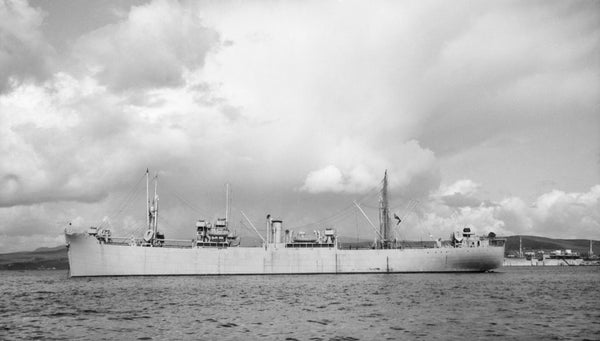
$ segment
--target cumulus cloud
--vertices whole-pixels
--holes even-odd
[[[203,25],[199,14],[177,2],[163,1],[155,1],[131,9],[126,19],[116,24],[108,25],[81,37],[74,48],[78,60],[104,84],[116,90],[121,90],[179,86],[183,84],[186,72],[193,71],[204,64],[207,52],[216,47],[220,37],[216,31]]]
[[[90,129],[85,129],[86,123],[74,108],[85,100],[85,85],[67,76],[61,75],[45,83],[45,86],[30,85],[22,86],[11,93],[0,98],[0,114],[3,124],[0,128],[2,135],[1,153],[5,156],[0,163],[0,180],[3,186],[0,195],[0,206],[7,206],[65,199],[93,200],[98,198],[99,193],[89,186],[99,180],[93,168],[88,168],[88,164],[98,163],[99,155],[90,152],[95,142],[88,134]]]
[[[564,235],[574,237],[582,232],[585,235],[592,235],[596,233],[600,227],[600,185],[595,185],[588,192],[578,193],[568,193],[556,190],[545,194],[539,197],[534,204],[533,209],[533,219],[535,224],[534,228],[536,232],[556,236]]]
[[[328,191],[339,192],[343,190],[345,186],[343,186],[351,180],[344,180],[341,172],[337,167],[330,165],[322,169],[315,171],[313,171],[308,174],[304,184],[300,189],[313,193],[325,192]]]
[[[54,53],[42,34],[44,15],[22,2],[0,1],[0,174],[0,232],[18,241],[45,233],[29,225],[43,226],[57,221],[72,220],[83,226],[96,223],[147,167],[160,170],[163,181],[197,199],[208,214],[221,209],[221,184],[230,181],[241,197],[240,207],[283,212],[304,221],[333,210],[334,204],[378,187],[387,168],[394,201],[400,202],[414,198],[423,202],[421,211],[406,220],[438,234],[471,223],[481,232],[558,234],[569,221],[573,236],[597,232],[597,188],[588,193],[548,192],[531,205],[510,192],[524,191],[527,179],[551,179],[553,188],[581,189],[597,183],[598,177],[584,160],[597,160],[597,106],[600,86],[597,78],[598,16],[597,3],[488,4],[475,2],[441,3],[378,2],[242,3],[225,2],[193,4],[157,0],[132,8],[119,17],[96,21],[93,32],[70,32],[61,64],[48,67]],[[162,217],[177,216],[168,221],[169,228],[188,238],[186,226],[193,218],[165,201]],[[112,225],[129,234],[140,224],[136,215],[110,219]],[[559,173],[560,165],[572,165],[572,169]],[[18,210],[32,220],[18,219]],[[558,159],[556,168],[544,162]]]
[[[0,4],[0,94],[9,90],[27,80],[44,80],[50,73],[54,50],[44,39],[41,29],[44,15],[41,10],[30,7],[26,1],[2,0]]]
[[[553,190],[538,197],[533,204],[529,204],[516,197],[508,197],[492,205],[481,202],[477,205],[454,205],[454,201],[449,202],[445,200],[433,200],[426,206],[427,212],[422,212],[420,226],[432,231],[444,231],[469,226],[474,227],[477,233],[485,233],[494,232],[500,235],[512,235],[516,234],[539,235],[557,238],[575,238],[583,236],[597,236],[600,229],[600,186],[596,185],[586,192],[567,193],[559,190]],[[473,187],[473,183],[469,180],[461,180],[450,186],[443,186],[438,193],[432,194],[432,199],[439,198],[439,192],[446,192],[449,187],[461,187],[469,192]]]
[[[437,175],[434,155],[430,150],[422,149],[416,141],[408,141],[403,144],[395,146],[393,157],[386,156],[382,151],[373,150],[353,141],[345,140],[328,154],[329,159],[335,161],[337,165],[329,165],[321,169],[310,172],[306,177],[300,190],[312,193],[330,192],[363,193],[380,185],[383,177],[384,171],[388,171],[390,188],[411,192],[412,195],[421,195],[438,185],[439,179]],[[418,184],[418,188],[410,188]]]
[[[440,186],[439,195],[443,196],[456,195],[454,194],[472,195],[477,193],[480,189],[481,185],[469,179],[463,179],[459,180],[452,184],[447,186]]]
[[[481,205],[483,200],[477,197],[481,188],[481,184],[475,182],[469,179],[463,179],[447,186],[442,185],[432,196],[443,201],[445,205],[452,207],[464,207],[468,206],[473,207]]]
[[[586,192],[575,192],[569,193],[562,191],[556,190],[543,194],[536,199],[533,204],[527,205],[521,200],[517,198],[508,198],[502,201],[495,211],[495,217],[503,221],[507,230],[517,233],[549,236],[557,238],[575,238],[583,236],[597,236],[600,229],[600,185],[595,185]]]
[[[0,97],[1,140],[0,151],[4,157],[0,160],[0,206],[9,206],[58,201],[75,201],[94,202],[106,197],[110,191],[120,186],[149,165],[157,164],[159,160],[168,163],[189,151],[189,143],[182,130],[172,125],[162,125],[165,121],[143,115],[139,109],[122,102],[122,98],[107,91],[92,78],[76,79],[60,72],[42,85],[24,85],[9,94]]]
[[[359,193],[371,189],[377,185],[378,180],[363,167],[358,166],[350,170],[344,175],[336,166],[330,165],[322,169],[310,172],[307,176],[303,185],[300,190],[312,193],[331,192],[336,192]]]

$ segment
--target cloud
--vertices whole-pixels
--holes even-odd
[[[68,221],[76,217],[73,213],[57,204],[37,204],[22,206],[0,207],[0,238],[0,249],[2,253],[29,250],[33,250],[39,247],[53,247],[64,244],[64,240],[63,229],[68,225]]]
[[[343,191],[346,184],[352,180],[350,179],[344,180],[342,173],[338,168],[332,165],[329,165],[322,169],[315,171],[313,171],[308,174],[304,184],[300,189],[311,193],[328,192],[328,191],[337,192]]]
[[[518,234],[535,235],[536,225],[530,206],[520,198],[514,197],[503,198],[493,215],[499,220],[503,222],[507,229],[512,234]]]
[[[5,253],[28,251],[32,251],[41,247],[54,247],[65,244],[64,235],[61,233],[50,235],[46,231],[43,233],[31,235],[7,236],[3,234],[0,234],[0,248],[4,254]]]
[[[351,193],[360,193],[373,188],[380,182],[362,166],[355,167],[344,174],[336,166],[330,165],[322,169],[310,172],[307,176],[303,185],[299,190],[311,193],[331,192],[336,193],[342,192]]]
[[[600,226],[600,185],[595,185],[588,192],[578,193],[568,193],[556,190],[541,196],[536,200],[532,209],[536,232],[546,235],[558,236],[562,235],[573,237],[579,234],[588,235],[593,235],[598,233]]]
[[[500,235],[512,235],[516,234],[537,235],[566,239],[587,236],[591,238],[598,238],[600,229],[600,185],[595,185],[586,192],[575,192],[571,193],[555,190],[540,195],[531,205],[516,197],[508,197],[492,205],[480,201],[479,205],[456,205],[456,194],[452,195],[453,200],[448,201],[446,196],[442,201],[432,200],[428,205],[421,221],[413,224],[419,223],[427,229],[434,231],[443,231],[462,226],[469,225],[475,228],[477,233],[483,233],[494,232]],[[432,199],[439,198],[439,193],[447,193],[448,188],[470,191],[479,186],[468,180],[461,180],[448,187],[442,186],[439,192],[432,195]]]
[[[41,81],[51,74],[52,59],[55,53],[52,47],[45,41],[41,30],[44,14],[41,10],[30,7],[26,1],[1,0],[0,5],[0,94],[10,90],[25,81],[32,80]]]
[[[580,238],[584,236],[598,238],[600,229],[600,185],[595,185],[586,192],[573,192],[569,193],[557,190],[553,190],[539,196],[532,205],[527,205],[519,198],[508,198],[502,201],[495,212],[496,218],[504,221],[506,228],[514,233],[540,235],[558,238]]]
[[[481,185],[469,179],[463,179],[458,181],[448,186],[440,186],[438,192],[440,196],[448,196],[458,194],[469,195],[469,196],[477,193],[481,187]]]
[[[330,192],[335,193],[364,193],[381,185],[384,171],[388,170],[390,188],[400,189],[413,195],[421,195],[438,185],[439,180],[435,163],[435,157],[430,150],[422,149],[416,141],[409,141],[394,148],[394,158],[389,158],[381,151],[377,151],[360,142],[347,139],[325,154],[327,159],[332,160],[336,163],[311,172],[306,177],[300,190],[312,193]],[[418,188],[414,188],[415,184],[419,184]]]
[[[597,61],[598,41],[597,36],[600,20],[598,4],[591,2],[562,3],[554,2],[540,6],[529,4],[504,3],[497,6],[476,6],[473,10],[462,7],[449,14],[453,19],[455,15],[470,18],[457,26],[462,30],[452,30],[453,34],[438,42],[440,47],[427,70],[423,73],[422,84],[429,91],[423,92],[430,100],[424,103],[422,109],[429,117],[427,129],[417,138],[426,146],[433,149],[440,155],[456,152],[482,143],[506,132],[523,131],[539,128],[539,120],[544,119],[547,123],[559,129],[570,120],[563,112],[573,112],[580,120],[596,121],[593,106],[599,100],[600,80],[589,71],[600,66]]]
[[[158,1],[132,8],[126,19],[118,23],[105,26],[81,37],[73,49],[78,60],[104,84],[117,91],[149,88],[174,87],[184,84],[185,74],[203,66],[208,52],[218,46],[219,36],[217,32],[203,25],[199,13],[184,7],[179,2]]]
[[[432,197],[441,199],[445,205],[452,207],[474,207],[482,205],[483,200],[477,197],[479,191],[481,187],[481,184],[476,183],[469,179],[462,179],[464,180],[459,180],[448,186],[440,186],[436,193],[434,193]]]
[[[129,179],[131,174],[135,174],[141,160],[154,160],[152,153],[168,148],[150,137],[136,135],[142,131],[159,133],[167,139],[172,131],[167,127],[153,125],[137,115],[124,115],[127,105],[121,104],[121,99],[109,93],[92,79],[86,78],[78,80],[67,74],[59,73],[41,85],[22,85],[9,94],[0,97],[0,119],[3,123],[0,127],[0,153],[4,156],[0,162],[0,206],[9,206],[58,201],[75,201],[94,202],[106,197],[110,191]],[[177,146],[178,142],[173,138],[169,147]],[[178,153],[171,153],[172,157]]]
[[[597,78],[598,18],[597,3],[511,3],[495,4],[460,2],[450,6],[440,3],[378,2],[370,5],[357,2],[214,2],[194,4],[158,0],[126,10],[121,16],[101,17],[111,10],[94,12],[94,22],[64,36],[54,29],[54,41],[61,41],[61,63],[41,32],[45,14],[22,3],[2,2],[0,30],[0,197],[0,232],[29,242],[28,235],[39,235],[38,227],[69,217],[83,227],[97,223],[125,194],[147,168],[160,171],[161,192],[173,187],[187,198],[194,198],[208,215],[222,210],[222,184],[230,181],[247,213],[283,212],[287,221],[310,222],[380,185],[384,170],[388,170],[392,201],[400,206],[412,199],[423,202],[418,214],[410,215],[406,223],[414,223],[413,236],[419,236],[419,225],[441,236],[461,224],[473,224],[481,232],[559,234],[562,226],[572,226],[573,235],[597,235],[596,189],[582,191],[597,182],[598,126],[597,106],[600,82]],[[188,238],[187,224],[195,218],[164,195],[162,217],[167,218],[171,236]],[[130,234],[140,224],[137,214],[109,219],[114,227]],[[541,178],[551,180],[552,186],[529,194],[527,187]],[[54,22],[63,22],[50,5],[45,7]],[[30,216],[31,221],[19,220],[17,212]],[[566,192],[551,192],[551,188],[564,188]],[[536,196],[536,208],[528,203]]]

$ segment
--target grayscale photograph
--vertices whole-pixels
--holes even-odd
[[[533,0],[529,1],[423,0],[221,0],[0,0],[0,340],[274,340],[301,341],[414,340],[598,340],[600,331],[600,0]]]

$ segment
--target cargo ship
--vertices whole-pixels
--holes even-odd
[[[251,275],[383,273],[460,272],[484,272],[502,267],[505,239],[495,238],[492,232],[487,236],[475,236],[468,227],[452,233],[449,240],[438,239],[432,247],[410,248],[391,238],[391,222],[388,205],[387,184],[387,171],[384,176],[380,199],[379,211],[380,227],[376,232],[378,237],[370,248],[358,249],[345,249],[340,247],[336,231],[332,227],[308,234],[301,231],[296,232],[284,229],[283,221],[267,215],[265,226],[266,234],[264,238],[248,218],[251,226],[262,239],[262,245],[254,247],[241,246],[238,237],[231,232],[229,226],[229,207],[225,211],[225,218],[218,219],[213,223],[202,219],[196,222],[194,239],[184,240],[166,239],[164,233],[158,230],[158,197],[156,191],[156,176],[154,186],[154,199],[149,198],[149,175],[146,171],[147,203],[147,228],[142,237],[114,237],[109,229],[92,227],[85,232],[65,231],[71,277],[105,276],[166,275]]]

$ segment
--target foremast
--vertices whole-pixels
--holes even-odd
[[[380,200],[379,216],[380,224],[380,229],[378,247],[381,248],[391,248],[390,240],[391,241],[390,221],[388,197],[388,186],[387,169],[384,175],[383,183]]]
[[[153,244],[157,238],[158,230],[158,196],[157,192],[158,180],[158,174],[155,175],[153,179],[154,183],[154,195],[151,201],[150,196],[150,186],[149,171],[147,168],[146,175],[146,183],[147,205],[147,230],[144,234],[144,240],[148,243]]]

